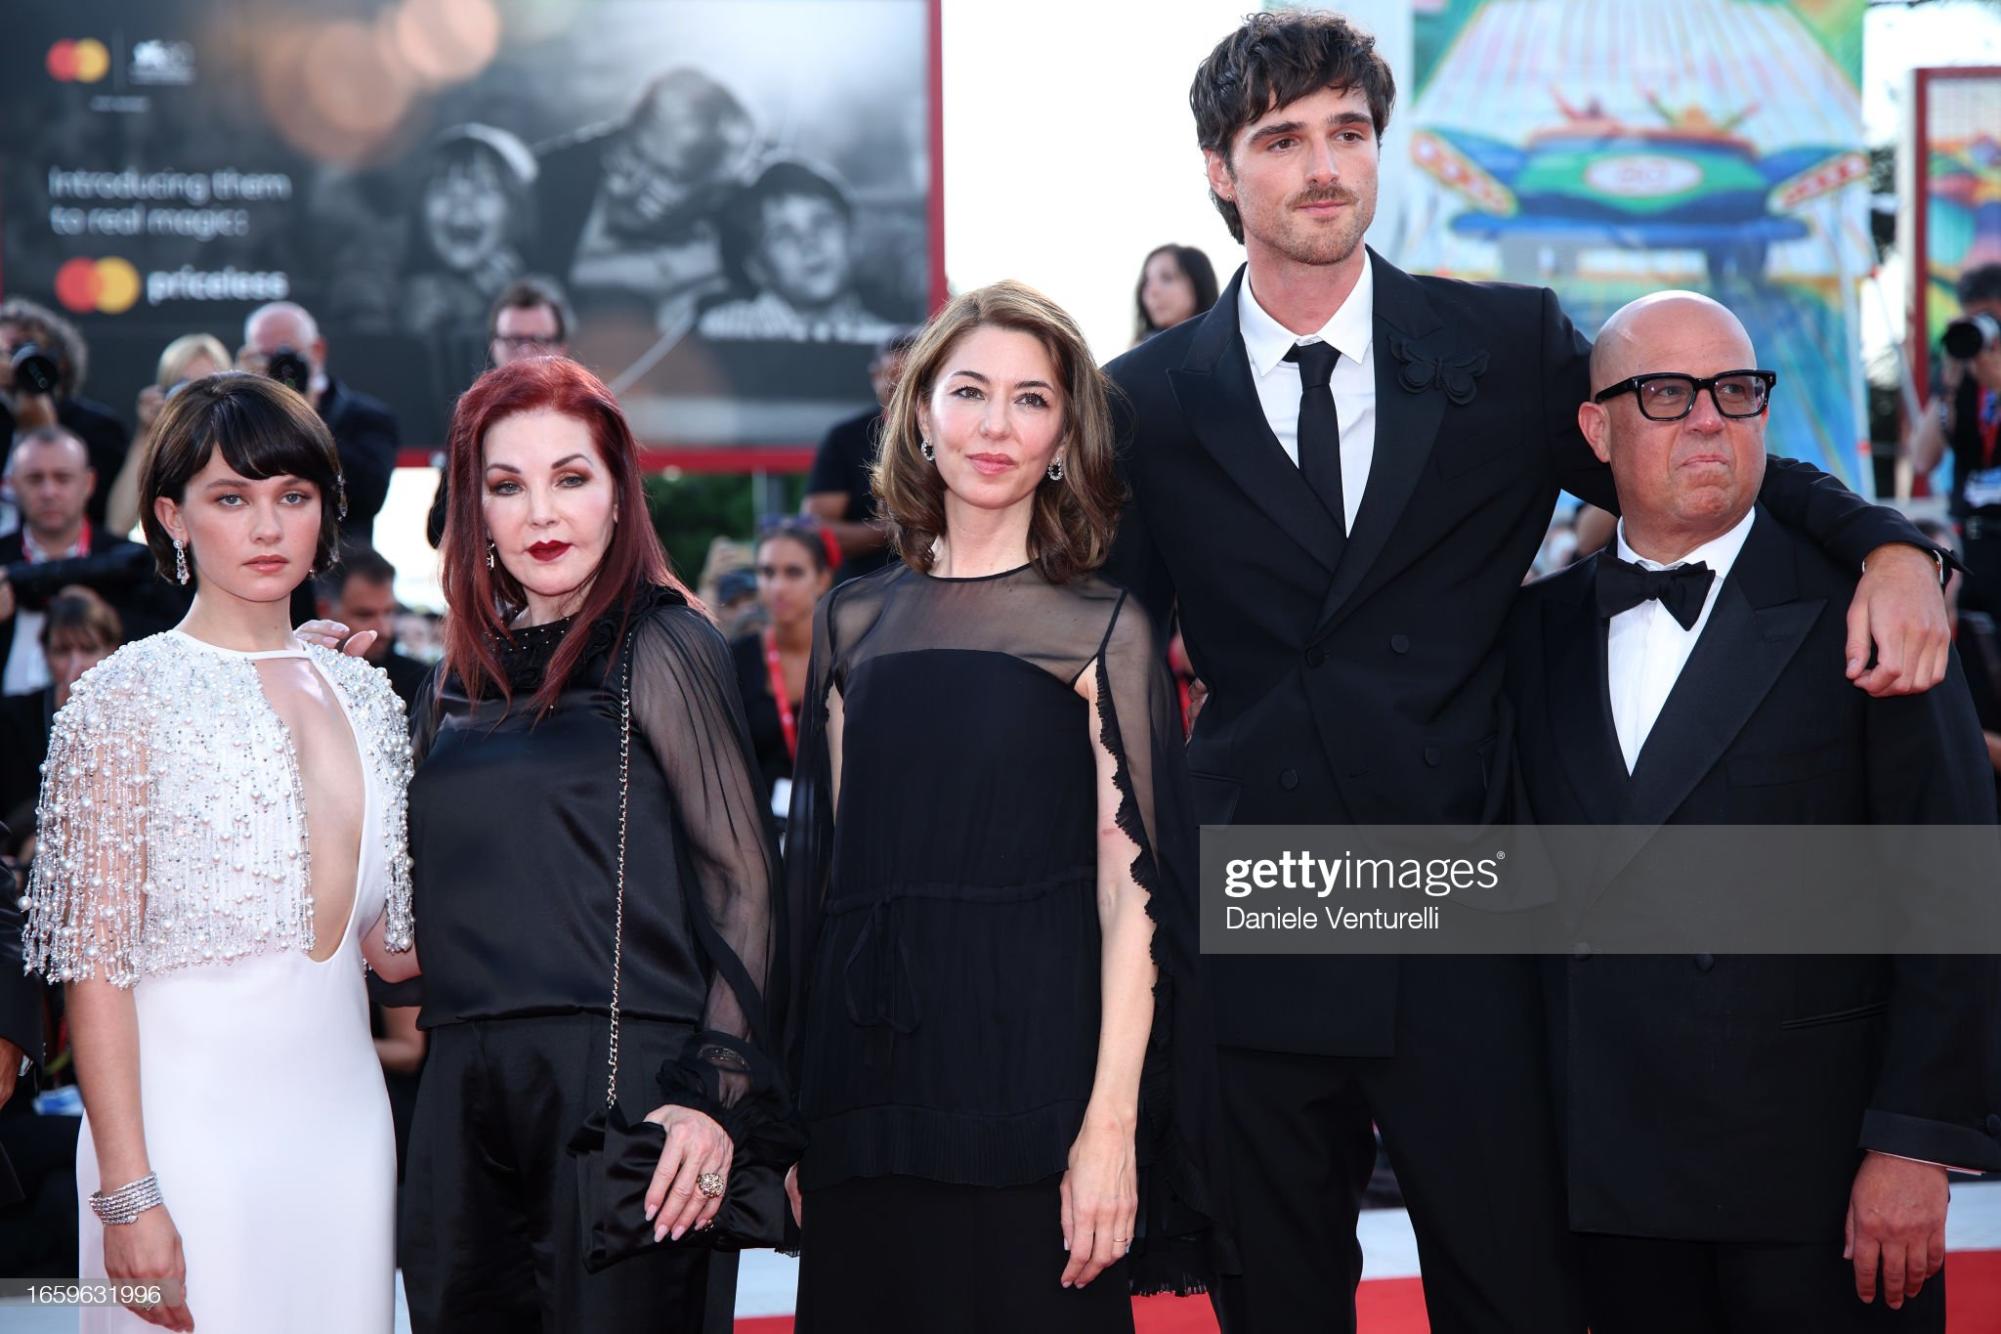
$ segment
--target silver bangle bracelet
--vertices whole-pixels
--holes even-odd
[[[145,1211],[163,1203],[156,1174],[150,1173],[140,1179],[109,1193],[100,1191],[91,1194],[90,1203],[93,1211],[103,1224],[114,1226],[131,1224]]]

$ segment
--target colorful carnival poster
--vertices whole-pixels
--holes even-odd
[[[1861,491],[1869,488],[1856,286],[1871,264],[1859,91],[1862,0],[1418,0],[1414,68],[1400,135],[1394,125],[1385,152],[1409,154],[1416,165],[1399,235],[1387,247],[1405,266],[1424,271],[1548,284],[1587,334],[1621,304],[1650,291],[1673,287],[1706,291],[1735,310],[1751,332],[1761,364],[1779,373],[1768,442],[1774,452],[1809,460]]]
[[[1959,311],[1955,285],[1967,269],[2001,262],[2001,68],[1931,68],[1914,71],[1913,161],[1918,175],[1914,197],[1914,233],[1909,251],[1914,264],[1913,361],[1921,384],[1937,358],[1939,336]]]

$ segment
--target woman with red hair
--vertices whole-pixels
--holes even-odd
[[[489,371],[459,401],[450,432],[442,578],[450,606],[445,661],[417,703],[410,805],[416,896],[424,901],[422,1018],[430,1053],[414,1116],[403,1219],[404,1273],[415,1330],[726,1330],[730,1304],[707,1302],[710,1251],[700,1245],[723,1203],[732,1164],[747,1150],[782,1157],[790,1123],[771,1054],[763,991],[774,945],[772,902],[775,859],[728,649],[703,609],[673,575],[648,518],[633,437],[609,389],[573,361],[544,357]],[[652,1226],[640,1255],[590,1273],[585,1240],[606,1216],[591,1179],[602,1163],[571,1148],[581,1123],[607,1109],[607,1068],[616,1098],[612,1124],[654,1122],[666,1133],[634,1232]]]

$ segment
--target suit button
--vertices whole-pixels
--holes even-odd
[[[1581,941],[1574,944],[1573,955],[1577,961],[1586,961],[1591,957],[1593,952],[1589,944]]]
[[[1423,752],[1424,763],[1429,767],[1437,767],[1441,758],[1441,750],[1435,746],[1426,746]]]
[[[1317,668],[1325,663],[1327,654],[1323,649],[1316,647],[1309,650],[1306,655],[1307,665],[1311,668]]]
[[[1710,972],[1714,965],[1715,960],[1713,954],[1705,952],[1696,954],[1693,959],[1696,968],[1701,972],[1706,973]]]
[[[1393,652],[1400,655],[1407,653],[1410,643],[1408,636],[1399,633],[1391,636],[1389,643]]]
[[[1282,771],[1279,776],[1279,781],[1282,788],[1288,791],[1296,789],[1299,783],[1299,776],[1295,770],[1289,768]]]

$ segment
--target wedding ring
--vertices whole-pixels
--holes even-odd
[[[705,1197],[713,1199],[722,1196],[724,1189],[724,1175],[718,1172],[703,1172],[697,1179],[697,1189]]]

